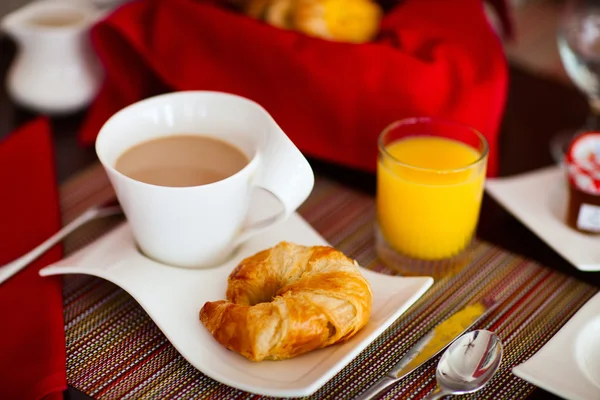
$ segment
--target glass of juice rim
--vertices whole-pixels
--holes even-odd
[[[435,118],[411,118],[394,122],[384,129],[378,140],[379,153],[377,171],[377,219],[376,248],[381,260],[393,268],[399,265],[405,269],[414,266],[415,271],[400,271],[406,274],[433,274],[431,268],[438,269],[440,260],[452,260],[466,249],[471,242],[478,222],[484,185],[489,148],[485,137],[475,129],[459,123]]]
[[[483,135],[477,130],[466,125],[456,122],[439,118],[425,117],[414,117],[398,120],[393,122],[382,131],[378,138],[378,146],[380,157],[388,157],[393,162],[416,170],[431,171],[438,174],[446,174],[463,171],[468,169],[487,160],[489,149],[487,141]],[[401,160],[395,157],[385,148],[397,140],[399,140],[413,136],[435,136],[460,141],[470,146],[479,152],[479,157],[471,162],[461,166],[441,169],[424,167],[417,164],[414,165],[409,162]]]

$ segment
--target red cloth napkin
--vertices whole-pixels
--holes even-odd
[[[280,29],[223,8],[206,1],[190,0],[146,0],[127,3],[94,27],[91,38],[106,71],[106,81],[97,99],[92,106],[80,135],[82,144],[92,144],[101,126],[114,112],[135,101],[164,91],[185,90],[216,90],[234,93],[253,99],[265,107],[299,148],[308,155],[373,172],[376,166],[378,136],[385,126],[398,119],[417,116],[436,116],[462,122],[480,130],[490,142],[489,175],[495,175],[497,168],[497,135],[506,97],[507,67],[501,42],[487,21],[481,0],[405,0],[385,15],[379,39],[371,43],[359,45],[321,40],[293,31]]]
[[[0,285],[0,398],[5,399],[62,399],[66,384],[66,366],[61,277],[42,278],[38,274],[39,269],[61,258],[62,251],[60,247],[55,247],[26,268]],[[27,252],[59,230],[61,226],[52,142],[48,119],[41,118],[27,124],[0,142],[0,266]]]

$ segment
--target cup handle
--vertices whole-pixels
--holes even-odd
[[[275,215],[253,223],[245,227],[235,241],[236,247],[251,237],[278,223],[285,220],[304,202],[311,192],[314,184],[314,176],[311,166],[303,155],[273,119],[272,122],[273,126],[269,131],[264,143],[259,150],[259,161],[260,165],[256,179],[256,186],[266,190],[275,196],[283,206],[283,210]]]

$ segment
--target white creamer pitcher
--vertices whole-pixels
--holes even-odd
[[[8,72],[6,84],[9,95],[17,102],[26,107],[41,112],[51,114],[60,114],[76,111],[89,104],[96,94],[102,79],[102,71],[89,42],[89,29],[104,14],[86,0],[41,0],[29,4],[5,16],[0,22],[0,28],[16,41],[18,49],[17,54]]]

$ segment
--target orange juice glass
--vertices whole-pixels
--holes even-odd
[[[377,216],[378,224],[376,245],[380,259],[394,267],[406,267],[408,259],[428,261],[450,260],[462,253],[471,241],[478,222],[486,172],[488,145],[483,135],[471,128],[457,123],[429,118],[415,118],[396,122],[387,127],[379,137],[379,151],[377,175]],[[432,271],[414,271],[428,273]]]

